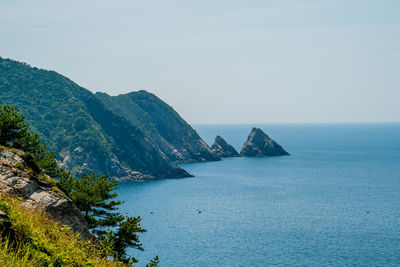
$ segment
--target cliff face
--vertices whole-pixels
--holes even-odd
[[[0,148],[0,194],[7,194],[21,198],[21,202],[26,208],[43,211],[52,218],[62,224],[70,225],[73,231],[80,232],[82,237],[86,239],[93,239],[94,235],[88,231],[86,222],[78,209],[71,200],[67,197],[51,183],[51,178],[44,180],[37,177],[25,170],[26,164],[22,158],[14,152]]]
[[[215,161],[220,160],[189,124],[185,121],[168,105],[153,94],[147,92],[145,90],[117,96],[110,96],[104,93],[96,93],[96,96],[109,108],[114,112],[130,122],[132,126],[136,127],[143,131],[150,142],[164,153],[170,161],[175,162],[208,161]]]
[[[215,153],[217,155],[220,157],[238,157],[240,156],[238,152],[230,145],[220,136],[218,135],[215,139],[215,141],[211,148]]]
[[[175,124],[172,118],[180,116],[176,114],[168,114],[172,110],[167,110],[163,113],[165,106],[157,106],[161,101],[143,105],[143,112],[149,114],[149,121],[142,125],[132,123],[131,118],[114,112],[88,90],[79,86],[67,78],[53,71],[44,70],[32,67],[26,64],[0,57],[0,104],[16,105],[27,118],[28,122],[43,139],[50,149],[56,152],[59,160],[66,168],[77,174],[85,172],[95,172],[99,174],[107,174],[119,180],[159,177],[188,177],[192,176],[179,167],[170,165],[171,161],[191,159],[198,160],[212,160],[217,159],[209,150],[207,146],[195,132],[181,125]],[[150,124],[155,127],[145,131]],[[137,113],[139,118],[143,113]],[[155,112],[151,113],[154,108]]]
[[[280,145],[273,140],[260,129],[258,128],[253,128],[249,135],[247,140],[244,144],[242,149],[240,153],[241,156],[253,157],[272,156],[276,156],[289,155],[289,153],[284,150]]]

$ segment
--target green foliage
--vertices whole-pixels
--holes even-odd
[[[182,142],[182,138],[192,138],[189,142],[196,142],[200,138],[191,126],[181,118],[177,112],[171,107],[156,96],[143,90],[140,91],[116,96],[110,96],[104,93],[96,93],[96,95],[105,105],[116,113],[128,120],[133,125],[134,125],[144,132],[151,143],[159,147],[168,157],[171,153],[166,147],[173,147],[179,150],[183,149],[184,142]],[[164,143],[169,145],[158,145]],[[178,160],[173,157],[173,161]]]
[[[146,265],[146,267],[159,267],[159,263],[160,263],[158,256],[155,257],[155,258],[151,260],[149,264]]]
[[[125,166],[133,170],[151,172],[155,172],[162,167],[164,174],[168,171],[170,166],[158,149],[143,138],[144,133],[120,116],[115,114],[98,99],[95,95],[56,72],[35,68],[23,63],[0,57],[0,104],[9,104],[17,106],[25,116],[35,132],[39,134],[50,150],[55,152],[58,159],[69,158],[65,162],[67,168],[77,174],[96,170],[100,174],[109,174],[116,177],[124,174],[123,162]],[[52,162],[50,158],[43,158],[42,165],[48,169],[52,169],[47,164]],[[119,159],[114,164],[110,164],[113,159]]]
[[[11,206],[7,201],[3,200],[1,200],[0,203],[0,211],[6,212],[7,213],[11,210]]]
[[[24,115],[20,114],[18,109],[13,106],[7,105],[0,105],[0,145],[22,150],[26,153],[22,155],[22,157],[34,173],[38,174],[42,172],[52,177],[59,177],[61,170],[57,167],[56,157],[54,153],[48,151],[46,145],[42,143],[40,136],[38,134],[29,132],[30,128]]]
[[[63,191],[67,193],[81,211],[87,222],[89,227],[98,237],[102,244],[104,255],[112,256],[117,260],[126,263],[133,263],[138,261],[133,257],[128,257],[126,254],[129,247],[143,250],[142,245],[137,234],[147,231],[140,226],[141,217],[127,217],[116,211],[118,206],[123,202],[112,200],[118,195],[114,191],[117,186],[117,181],[108,179],[108,176],[96,176],[94,173],[89,175],[85,174],[79,178],[75,178],[69,173],[63,173],[60,179],[59,184]]]
[[[69,196],[71,195],[71,193],[74,189],[75,178],[73,177],[71,172],[64,169],[63,170],[60,174],[60,177],[58,181],[58,186],[63,192]]]
[[[74,202],[84,215],[90,229],[95,229],[100,227],[109,226],[114,227],[124,220],[124,218],[119,212],[114,212],[122,202],[113,200],[118,194],[111,192],[116,189],[118,181],[113,180],[109,180],[107,176],[97,176],[94,173],[89,175],[85,174],[80,177],[80,179],[75,179],[72,183],[72,189],[69,193],[69,195]],[[71,183],[70,179],[67,183]]]
[[[136,233],[141,232],[145,232],[146,230],[140,227],[140,223],[141,219],[140,217],[128,217],[125,221],[121,222],[118,229],[114,234],[115,238],[114,249],[115,254],[116,252],[116,258],[124,262],[130,262],[128,261],[138,262],[135,258],[126,257],[126,249],[129,247],[135,248],[143,251],[142,244],[138,243],[140,242],[139,238]]]
[[[19,113],[15,107],[7,105],[0,105],[0,145],[7,146],[12,146],[16,143],[20,143],[28,134],[28,126],[25,121],[25,117]]]
[[[78,234],[73,233],[69,226],[62,226],[58,223],[47,218],[41,213],[26,209],[15,199],[8,197],[0,196],[0,210],[6,213],[10,223],[8,235],[0,235],[0,266],[124,266],[121,264],[110,260],[102,255],[100,246],[88,241],[84,241],[80,239]],[[2,225],[0,221],[0,229]]]
[[[50,152],[38,133],[32,133],[25,116],[20,114],[18,108],[4,103],[15,103],[29,118],[29,122],[33,122],[34,130],[42,134],[52,149],[60,153],[62,149],[73,150],[80,146],[92,160],[96,159],[97,166],[102,166],[107,155],[115,153],[120,160],[133,168],[142,170],[151,166],[155,168],[169,168],[168,162],[158,155],[158,151],[143,138],[143,132],[109,110],[90,92],[78,86],[66,78],[54,72],[41,70],[10,60],[0,59],[0,105],[0,138],[0,146],[24,151],[22,156],[26,163],[32,178],[47,184],[56,191],[60,188],[74,201],[86,219],[90,227],[98,236],[103,246],[86,250],[88,245],[80,246],[78,237],[65,227],[61,228],[35,215],[30,221],[29,213],[15,208],[16,213],[9,214],[15,229],[15,241],[4,238],[0,240],[0,264],[33,265],[56,266],[69,265],[80,266],[89,265],[102,266],[102,261],[95,261],[99,250],[104,257],[112,256],[117,260],[127,263],[138,262],[135,258],[126,257],[127,248],[143,249],[137,233],[147,231],[140,226],[140,217],[126,217],[116,211],[121,202],[113,200],[118,194],[112,192],[116,189],[117,182],[109,180],[107,176],[84,175],[80,178],[73,177],[71,173],[57,166],[56,153]],[[144,153],[148,153],[150,161],[136,161]],[[13,255],[12,262],[7,262],[10,258],[2,257],[2,253]],[[62,231],[62,242],[57,244],[58,231]],[[57,186],[48,176],[59,179]],[[51,226],[42,229],[36,226],[43,224]],[[74,167],[78,166],[79,159],[72,162]],[[72,243],[66,243],[65,238],[72,238]],[[132,148],[128,154],[125,147]],[[27,221],[22,220],[25,216]],[[4,202],[0,207],[4,207]]]

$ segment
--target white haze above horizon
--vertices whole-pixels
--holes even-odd
[[[222,0],[218,1],[168,0],[137,1],[127,0],[107,1],[103,0],[67,1],[41,0],[31,1],[0,0],[0,56],[26,62],[33,66],[57,71],[93,92],[100,91],[113,95],[144,89],[155,94],[172,106],[188,123],[240,123],[331,122],[381,122],[400,121],[400,1],[344,0],[299,0],[295,1],[279,0]]]

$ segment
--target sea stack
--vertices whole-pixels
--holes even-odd
[[[215,139],[215,141],[213,145],[211,147],[212,151],[219,157],[240,157],[240,154],[229,144],[220,136],[218,135]]]
[[[280,145],[273,140],[259,128],[253,128],[249,135],[247,140],[244,144],[241,150],[240,154],[241,156],[252,157],[274,156],[278,156],[289,155],[289,153],[284,150]]]

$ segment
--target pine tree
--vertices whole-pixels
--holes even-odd
[[[158,267],[160,262],[159,259],[159,258],[157,255],[155,258],[151,260],[149,264],[146,265],[146,267]]]
[[[23,138],[27,136],[29,127],[25,121],[25,116],[19,114],[19,110],[13,106],[7,105],[0,105],[0,145],[12,147],[19,144]]]
[[[85,174],[80,177],[80,179],[76,179],[73,185],[73,189],[70,193],[71,198],[82,212],[88,224],[89,228],[95,230],[100,227],[114,227],[124,220],[124,216],[117,212],[112,212],[117,210],[117,206],[123,202],[113,200],[117,195],[117,193],[112,193],[117,187],[117,181],[108,179],[108,176],[96,176],[94,173],[89,175]]]
[[[123,203],[120,201],[112,200],[118,195],[114,191],[117,187],[117,181],[110,180],[108,176],[96,176],[94,173],[89,175],[85,174],[78,179],[65,172],[60,179],[60,184],[63,189],[70,197],[81,211],[83,215],[88,223],[88,227],[97,235],[104,248],[104,253],[108,256],[112,256],[117,260],[126,263],[132,263],[137,262],[137,258],[127,256],[127,247],[143,250],[139,237],[136,233],[147,232],[140,225],[141,217],[127,217],[116,211],[118,206]]]
[[[26,123],[25,116],[19,113],[19,110],[13,106],[7,105],[0,105],[0,145],[9,147],[19,149],[24,151],[23,158],[35,174],[44,173],[54,178],[58,178],[58,185],[74,202],[81,211],[87,222],[89,228],[96,234],[102,243],[104,252],[106,256],[113,256],[116,260],[128,263],[133,263],[138,261],[133,257],[128,257],[125,252],[129,247],[143,250],[137,233],[146,232],[140,225],[141,217],[127,217],[116,211],[122,201],[113,200],[118,196],[115,192],[118,182],[114,180],[110,180],[108,176],[96,176],[96,174],[84,174],[79,178],[74,177],[70,172],[58,167],[55,154],[49,151],[38,134],[30,132],[30,126]],[[157,263],[158,258],[155,258],[153,263]]]
[[[19,149],[25,152],[24,159],[34,171],[38,173],[42,172],[54,178],[58,177],[63,171],[57,166],[56,156],[54,153],[47,150],[47,146],[43,143],[39,135],[35,133],[30,133],[30,127],[26,120],[25,116],[19,113],[19,111],[15,106],[5,105],[0,105],[0,145],[9,147]]]

